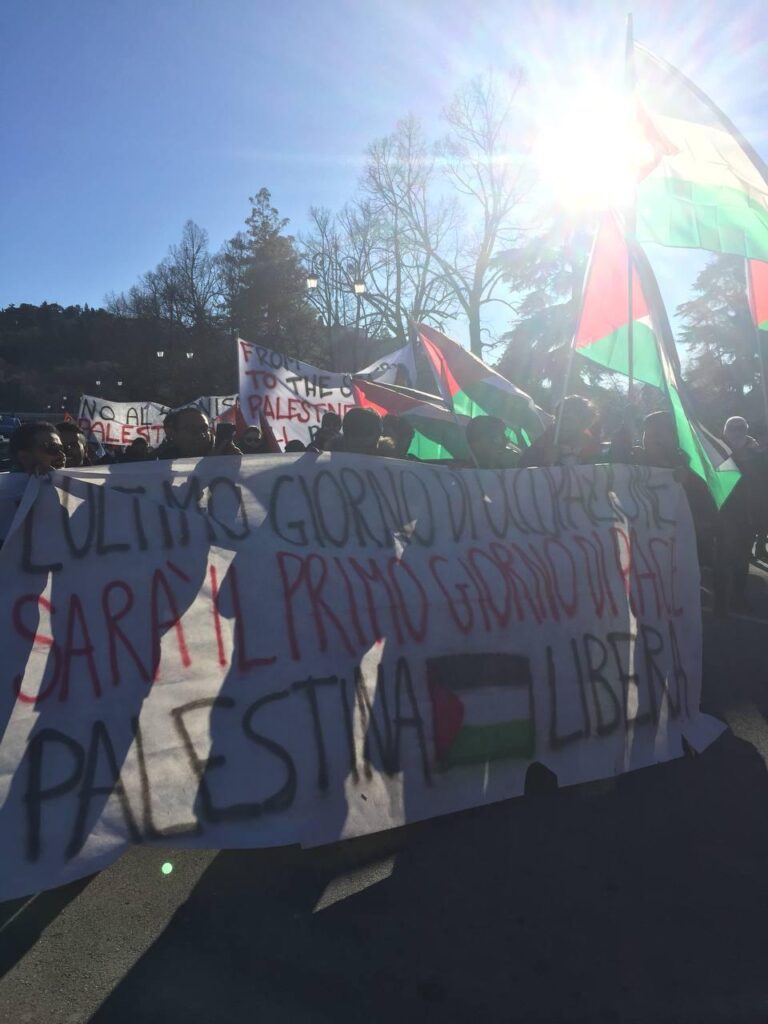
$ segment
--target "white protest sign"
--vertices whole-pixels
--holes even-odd
[[[326,371],[283,354],[238,339],[240,402],[241,413],[247,422],[259,423],[259,416],[263,412],[272,427],[277,441],[284,447],[288,441],[298,440],[306,445],[312,442],[325,412],[334,412],[343,418],[346,411],[355,405],[351,375]]]
[[[496,472],[464,470],[335,453],[325,455],[225,457],[64,472],[39,482],[0,551],[0,630],[3,648],[0,700],[0,900],[34,892],[103,868],[132,843],[220,848],[325,843],[519,795],[532,762],[546,765],[564,785],[612,775],[678,757],[684,739],[700,750],[723,728],[700,711],[701,629],[695,540],[688,506],[671,473],[642,467],[600,466]]]
[[[393,384],[408,387],[413,387],[416,380],[416,372],[413,348],[412,344],[407,345],[384,356],[367,367],[355,373],[354,377],[363,377],[370,381],[385,384]]]
[[[163,421],[171,407],[153,402],[118,402],[93,396],[82,395],[77,418],[78,425],[84,432],[102,443],[125,447],[138,437],[144,437],[152,447],[158,446],[165,438]],[[202,396],[185,404],[200,407],[213,423],[224,413],[237,404],[237,395],[222,396]]]

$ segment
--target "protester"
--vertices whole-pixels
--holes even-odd
[[[577,395],[568,395],[557,406],[555,421],[523,452],[519,464],[526,467],[585,464],[601,461],[602,455],[600,422],[597,408],[590,400]]]
[[[342,426],[342,422],[341,418],[337,413],[331,412],[325,412],[322,417],[320,427],[311,442],[307,447],[308,452],[309,451],[318,453],[325,450],[329,450],[334,446],[334,442],[339,439]]]
[[[233,423],[220,420],[216,427],[214,434],[214,441],[213,454],[220,455],[243,454],[241,449],[236,445],[234,439],[237,426]]]
[[[514,468],[520,464],[521,450],[508,443],[505,424],[500,418],[493,416],[477,416],[470,420],[466,427],[466,438],[472,457],[472,464],[482,469],[501,469]]]
[[[397,451],[396,441],[390,436],[382,435],[378,441],[376,451],[377,456],[391,458],[399,458]]]
[[[263,454],[266,450],[262,433],[259,427],[255,425],[249,425],[240,435],[237,440],[237,446],[243,454]]]
[[[726,615],[728,611],[745,612],[751,609],[746,595],[751,558],[756,535],[765,521],[766,489],[764,460],[755,439],[749,435],[749,425],[743,417],[733,416],[726,421],[723,428],[723,438],[731,449],[732,457],[740,472],[741,476],[720,511],[718,538],[718,569],[716,581],[716,612]]]
[[[64,421],[57,424],[56,428],[65,450],[67,468],[75,468],[90,464],[90,459],[87,447],[85,435],[81,429],[73,421]]]
[[[643,422],[642,448],[633,450],[633,461],[654,467],[670,469],[674,471],[685,492],[692,515],[697,542],[700,564],[713,565],[715,558],[714,542],[718,524],[716,505],[704,480],[690,469],[688,457],[680,448],[675,421],[669,412],[659,411],[647,415]]]
[[[393,452],[392,457],[403,459],[412,458],[408,453],[415,431],[408,421],[400,416],[393,414],[388,414],[382,419],[382,438],[379,444],[379,454],[383,454],[381,446],[386,439],[391,439]]]
[[[127,447],[120,458],[120,462],[125,463],[135,463],[145,461],[150,458],[150,450],[148,442],[146,438],[140,436],[135,438]]]
[[[155,454],[158,459],[173,459],[196,458],[214,454],[214,439],[208,418],[197,406],[191,406],[169,412],[164,419],[166,439]],[[215,454],[238,454],[239,450],[230,438],[227,444],[215,452]]]
[[[369,408],[353,407],[345,414],[343,422],[343,436],[340,450],[352,453],[373,455],[377,454],[377,446],[382,433],[382,420],[379,414],[374,410]]]
[[[723,430],[723,438],[734,453],[755,452],[759,450],[759,446],[755,438],[749,435],[749,426],[747,420],[740,416],[732,416],[726,420]]]
[[[289,440],[285,446],[285,453],[296,453],[305,452],[307,449],[305,445],[299,440]]]
[[[51,471],[65,468],[66,462],[65,447],[55,427],[44,421],[30,421],[19,426],[10,437],[9,450],[11,462],[11,472],[18,472],[30,475],[43,475]]]

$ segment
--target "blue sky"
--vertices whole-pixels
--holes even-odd
[[[532,92],[570,87],[586,67],[618,88],[626,2],[535,3],[440,0],[327,0],[323,3],[294,0],[6,0],[0,7],[0,197],[0,305],[23,302],[101,303],[106,292],[125,289],[161,259],[190,216],[209,231],[213,248],[239,229],[248,211],[247,198],[265,184],[295,232],[303,230],[309,205],[339,206],[353,193],[367,143],[391,130],[399,117],[412,112],[422,117],[431,134],[440,133],[440,110],[457,84],[471,74],[520,62],[527,67]],[[636,37],[691,75],[717,101],[766,156],[767,30],[759,3],[699,3],[634,3]],[[671,253],[657,265],[662,288],[670,303],[684,298],[699,259]]]

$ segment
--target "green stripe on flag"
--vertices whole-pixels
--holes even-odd
[[[737,471],[715,470],[688,418],[677,390],[666,382],[658,351],[655,333],[646,323],[635,322],[633,340],[634,362],[634,375],[636,380],[656,387],[665,393],[670,402],[678,436],[678,444],[688,457],[690,469],[705,481],[718,507],[722,506],[741,475]],[[581,355],[607,369],[627,376],[628,329],[623,326],[604,339],[576,350]]]
[[[519,719],[479,726],[464,725],[458,733],[447,754],[445,761],[445,767],[482,763],[507,758],[532,759],[535,752],[535,730],[533,722],[528,719]]]
[[[671,247],[698,248],[768,261],[768,211],[763,204],[739,189],[720,186],[709,186],[675,178],[652,176],[643,182],[638,191],[636,237],[641,241],[650,241]]]
[[[740,474],[737,470],[715,469],[703,448],[700,440],[692,426],[684,409],[679,393],[670,387],[665,390],[670,401],[678,435],[678,444],[688,457],[690,469],[705,481],[718,508],[722,506],[740,478]]]
[[[635,380],[660,388],[665,388],[663,369],[659,357],[655,333],[649,325],[635,320],[633,327],[633,373]],[[576,353],[611,371],[629,377],[628,354],[628,326],[624,325],[615,330],[609,335],[588,345],[576,347]]]

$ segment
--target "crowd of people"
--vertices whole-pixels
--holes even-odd
[[[529,446],[521,448],[509,443],[506,423],[494,416],[476,416],[466,423],[466,458],[449,463],[455,468],[502,469],[611,462],[647,465],[674,470],[687,495],[695,527],[700,561],[712,573],[715,612],[749,611],[746,590],[751,559],[768,561],[768,447],[762,446],[750,435],[748,422],[738,415],[727,419],[722,432],[742,476],[723,507],[718,510],[704,480],[690,469],[685,453],[680,449],[674,420],[668,412],[653,412],[644,418],[637,445],[632,431],[623,426],[608,440],[603,438],[599,411],[593,403],[579,396],[567,396],[560,405],[555,422]],[[220,423],[214,432],[207,416],[196,405],[169,412],[164,421],[165,439],[155,450],[140,436],[122,451],[107,452],[92,445],[74,420],[53,424],[40,420],[22,423],[10,436],[9,450],[10,472],[40,475],[55,470],[116,462],[123,463],[230,455],[278,453],[280,447],[255,424],[238,431],[234,424]],[[415,429],[403,418],[394,415],[380,416],[374,409],[354,407],[343,418],[332,412],[326,412],[310,446],[292,440],[285,445],[285,453],[335,451],[399,459],[414,459],[409,452]]]

